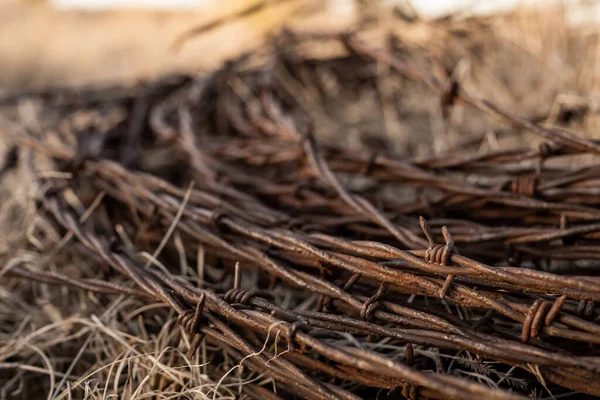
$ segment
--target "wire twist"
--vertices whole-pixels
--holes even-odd
[[[249,305],[249,303],[252,299],[259,292],[256,290],[249,290],[238,288],[232,288],[225,293],[224,300],[231,304],[236,304]]]
[[[410,382],[406,382],[402,390],[402,395],[406,398],[410,400],[418,400],[419,396],[418,392],[419,390],[419,386],[411,383]]]
[[[578,305],[577,310],[577,314],[582,318],[589,320],[593,318],[594,314],[595,306],[595,302],[590,300],[589,301],[583,300],[581,300]]]
[[[530,197],[535,197],[537,192],[538,176],[536,175],[524,175],[516,178],[510,181],[510,190],[514,193]]]
[[[203,292],[196,306],[195,311],[189,310],[184,311],[178,316],[177,323],[181,326],[188,332],[194,335],[187,354],[189,359],[193,356],[204,337],[204,335],[199,330],[206,297]]]
[[[386,292],[388,287],[388,283],[384,282],[385,283],[381,283],[376,294],[365,301],[361,308],[360,313],[361,318],[366,321],[373,321],[374,317],[374,313],[380,305],[379,300],[384,296]]]
[[[550,326],[562,308],[567,299],[568,298],[564,295],[555,300],[553,303],[539,299],[536,300],[530,308],[523,325],[521,336],[522,341],[526,343],[528,342],[530,338],[534,338],[538,337],[543,325]]]
[[[538,150],[538,157],[536,167],[536,173],[538,176],[541,174],[545,160],[550,157],[556,154],[556,149],[552,147],[550,143],[544,142],[539,145]]]
[[[241,288],[241,281],[242,277],[239,262],[236,262],[234,276],[233,288],[229,289],[224,296],[224,300],[230,304],[240,304],[245,306],[249,305],[251,300],[259,293],[259,290],[253,289],[249,290]],[[265,297],[270,297],[267,293]]]
[[[303,344],[298,345],[298,343],[296,339],[296,335],[299,330],[304,330],[308,328],[308,325],[300,321],[296,321],[287,325],[286,324],[287,335],[288,349],[292,352],[296,352],[304,353],[306,350]]]
[[[432,263],[444,266],[448,266],[452,265],[451,258],[453,254],[458,254],[458,252],[455,248],[453,238],[446,226],[442,226],[442,233],[446,242],[446,245],[436,244],[431,228],[425,219],[422,215],[419,219],[421,227],[429,243],[429,246],[425,255],[425,259],[428,263]],[[439,297],[443,300],[449,290],[454,278],[454,275],[448,275],[440,291]]]

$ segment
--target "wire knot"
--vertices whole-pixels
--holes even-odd
[[[205,295],[202,294],[196,306],[195,311],[189,310],[182,311],[177,320],[178,324],[184,328],[188,332],[194,335],[188,351],[188,359],[193,356],[204,337],[204,334],[200,333],[200,325],[205,303]]]
[[[555,300],[554,303],[538,299],[532,304],[526,317],[523,326],[521,336],[522,341],[526,343],[528,342],[530,338],[534,338],[538,337],[543,325],[550,326],[562,308],[567,299],[568,298],[564,295]]]
[[[249,290],[238,288],[232,288],[225,293],[224,300],[231,304],[241,304],[247,306],[254,296],[258,293],[257,290]]]
[[[444,266],[448,266],[447,265],[452,252],[452,248],[446,245],[439,244],[435,244],[429,246],[426,252],[425,259],[428,263],[432,263]]]
[[[386,292],[388,287],[388,282],[383,282],[385,283],[381,283],[376,294],[365,301],[361,308],[360,313],[361,318],[366,321],[374,321],[374,313],[380,305],[379,300],[384,296]]]
[[[204,308],[205,304],[205,296],[206,295],[202,294],[198,303],[196,306],[195,310],[186,310],[182,312],[179,316],[177,321],[179,325],[183,327],[186,331],[193,334],[198,333],[200,322]]]
[[[459,254],[458,250],[454,247],[454,241],[452,236],[445,225],[442,228],[442,233],[446,243],[446,245],[436,244],[431,228],[425,219],[421,216],[419,219],[421,227],[429,243],[429,247],[426,251],[425,258],[426,262],[436,264],[443,266],[449,266],[453,264],[451,258],[453,254]],[[454,275],[448,275],[440,291],[440,298],[444,299],[449,290],[454,278]]]
[[[419,396],[418,392],[419,390],[419,386],[411,383],[410,382],[406,382],[402,390],[402,395],[406,398],[410,400],[418,400]]]
[[[583,300],[581,300],[578,305],[577,309],[577,313],[580,317],[586,319],[586,320],[590,320],[594,317],[595,302],[590,300],[589,301]]]
[[[301,321],[296,321],[291,323],[286,326],[287,334],[288,347],[291,352],[297,352],[304,353],[306,350],[303,344],[298,345],[297,338],[296,340],[296,335],[299,330],[305,330],[309,327],[307,324]]]
[[[524,175],[516,178],[510,181],[510,191],[514,193],[530,197],[535,197],[537,192],[538,176],[536,175]]]
[[[544,142],[539,145],[538,150],[538,158],[536,166],[536,173],[538,176],[541,174],[544,163],[546,159],[552,156],[557,154],[557,149],[553,147],[550,143]]]
[[[226,292],[224,296],[224,300],[228,303],[232,305],[238,305],[249,306],[252,299],[258,295],[262,297],[269,298],[274,298],[272,293],[255,289],[243,289],[241,286],[242,276],[239,262],[236,262],[235,267],[234,274],[233,287]]]

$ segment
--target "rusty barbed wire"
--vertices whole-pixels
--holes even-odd
[[[155,90],[86,94],[79,104],[72,100],[63,115],[97,106],[123,110],[129,123],[108,132],[90,129],[87,135],[106,135],[95,153],[77,154],[85,144],[75,137],[59,142],[23,135],[19,145],[49,156],[58,168],[72,173],[71,179],[43,178],[52,189],[39,198],[40,214],[77,239],[60,250],[85,255],[93,266],[103,262],[112,268],[107,280],[73,277],[27,264],[5,269],[12,276],[103,293],[138,297],[163,302],[176,312],[181,331],[192,335],[188,358],[204,340],[234,359],[284,385],[276,395],[266,386],[254,385],[242,390],[251,397],[272,398],[289,395],[314,399],[374,397],[375,390],[384,389],[408,398],[516,399],[527,393],[489,386],[443,368],[444,359],[454,360],[465,351],[497,364],[504,375],[514,366],[531,381],[600,396],[598,347],[600,343],[600,278],[593,268],[581,273],[574,261],[592,263],[600,258],[600,192],[600,169],[595,161],[573,167],[550,161],[600,152],[599,144],[561,130],[544,127],[467,93],[457,81],[440,82],[425,70],[412,68],[389,50],[376,50],[352,35],[286,33],[274,43],[271,60],[254,67],[248,54],[205,77],[155,85]],[[325,68],[336,60],[303,59],[301,45],[318,41],[339,41],[351,51],[342,61],[367,67],[383,62],[405,78],[418,81],[441,95],[446,115],[459,104],[467,104],[547,140],[535,148],[504,149],[487,152],[456,151],[429,157],[399,156],[389,152],[353,150],[338,143],[320,143],[309,106],[292,96],[277,70],[295,68],[304,70],[303,85],[309,85],[315,61]],[[67,189],[86,199],[102,191],[105,195],[88,222],[81,222],[65,193]],[[191,284],[174,256],[206,264],[202,288]],[[184,248],[167,239],[158,260],[147,260],[173,224]],[[135,146],[136,158],[110,146]],[[552,273],[554,264],[567,264],[567,274]],[[202,244],[204,260],[191,251]],[[424,355],[437,348],[437,359]],[[114,232],[118,225],[128,238]],[[196,184],[186,192],[190,180]]]

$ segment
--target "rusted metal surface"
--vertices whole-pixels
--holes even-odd
[[[555,274],[547,270],[552,263],[599,262],[600,169],[596,160],[576,167],[548,163],[557,159],[600,153],[600,144],[560,129],[542,126],[463,90],[458,82],[444,83],[402,61],[390,51],[377,50],[351,35],[296,35],[288,32],[273,47],[269,61],[250,68],[250,57],[244,57],[205,77],[113,98],[89,93],[93,106],[83,98],[67,105],[44,101],[60,118],[69,119],[73,113],[114,108],[126,112],[124,120],[107,129],[92,126],[85,132],[67,131],[61,141],[46,141],[43,136],[24,135],[18,145],[43,154],[55,161],[56,168],[73,174],[71,179],[43,178],[52,189],[39,196],[40,212],[75,238],[60,251],[86,253],[91,265],[110,265],[106,281],[71,277],[58,272],[14,266],[7,273],[26,279],[160,301],[174,309],[183,330],[191,335],[190,357],[204,339],[251,369],[281,384],[283,396],[319,399],[373,397],[382,388],[390,396],[410,398],[516,399],[528,394],[504,385],[492,387],[465,375],[422,363],[418,355],[433,347],[449,356],[463,350],[509,368],[514,366],[554,385],[600,396],[598,385],[589,383],[600,376],[599,331],[600,277],[589,274]],[[348,48],[347,64],[367,66],[379,63],[439,94],[447,114],[456,103],[471,106],[520,130],[546,139],[540,147],[505,149],[484,153],[464,149],[425,158],[351,149],[332,142],[321,144],[316,136],[310,110],[287,92],[276,71],[285,67],[292,74],[316,61],[302,59],[299,47],[320,41],[338,41]],[[196,250],[201,244],[206,252],[205,263],[226,274],[204,274],[202,288],[189,282],[175,254],[191,265],[199,262]],[[64,194],[70,188],[87,204],[100,193],[105,194],[88,221],[83,221]],[[280,398],[266,386],[251,385],[242,390],[250,397]],[[151,254],[165,267],[143,258],[141,253]],[[123,227],[127,240],[115,233],[115,226]],[[366,182],[360,190],[351,185],[354,179]],[[420,195],[398,195],[403,187]],[[169,236],[176,231],[184,247]]]

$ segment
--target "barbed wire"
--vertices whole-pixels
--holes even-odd
[[[556,128],[547,128],[466,92],[455,80],[444,83],[406,63],[389,51],[376,50],[353,35],[287,33],[275,43],[271,62],[249,69],[247,55],[204,78],[182,81],[166,90],[131,94],[135,99],[145,95],[146,112],[137,112],[119,96],[103,99],[103,107],[126,108],[128,122],[145,128],[131,130],[121,124],[106,131],[92,130],[87,135],[107,135],[100,150],[81,154],[81,134],[66,132],[79,146],[24,135],[18,144],[44,154],[74,176],[68,180],[46,179],[55,187],[40,199],[40,212],[64,231],[73,234],[84,253],[111,266],[116,281],[80,278],[20,265],[6,270],[19,278],[159,301],[173,308],[184,331],[193,336],[190,356],[204,339],[253,370],[285,385],[284,391],[304,398],[357,399],[357,394],[339,382],[351,382],[365,388],[395,390],[406,398],[517,399],[522,395],[487,386],[467,378],[416,364],[413,346],[432,347],[447,351],[466,351],[503,365],[515,366],[556,385],[600,396],[600,362],[596,357],[600,328],[600,278],[589,274],[558,275],[549,271],[552,264],[599,260],[600,169],[595,161],[576,167],[548,165],[551,161],[600,152],[600,144]],[[465,104],[547,140],[540,147],[497,150],[485,153],[457,152],[428,157],[401,157],[390,153],[353,150],[337,143],[319,143],[310,113],[286,94],[276,70],[289,67],[290,52],[295,51],[294,67],[306,67],[299,48],[316,41],[337,41],[348,47],[347,63],[384,63],[405,78],[417,81],[440,95],[447,112],[458,104]],[[211,285],[204,289],[190,284],[172,264],[174,254],[182,253],[170,239],[159,257],[166,269],[154,268],[139,256],[143,251],[150,254],[177,216],[175,228],[184,244],[184,257],[199,261],[189,250],[202,244],[210,263],[235,274],[233,286],[227,279],[205,276]],[[102,191],[105,195],[89,222],[81,222],[65,195],[66,188],[85,198]],[[168,154],[167,167],[149,168],[107,145],[125,145],[136,154]],[[365,344],[378,340],[399,343],[406,352],[404,363],[396,355]],[[123,242],[114,231],[117,224],[126,231],[132,245]],[[264,387],[248,386],[247,395],[264,397]],[[273,291],[274,286],[291,293],[285,302]],[[285,340],[285,351],[278,352],[278,338]],[[72,103],[62,117],[78,110]],[[76,251],[73,243],[60,251]],[[253,280],[241,278],[252,270]],[[195,188],[184,189],[192,179]]]

